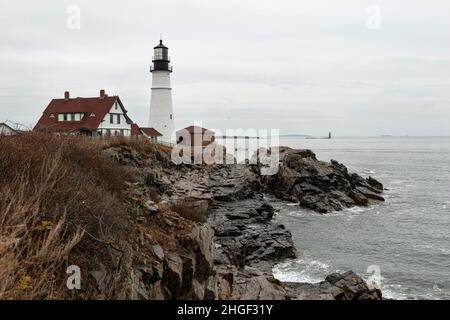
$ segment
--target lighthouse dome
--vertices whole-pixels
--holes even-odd
[[[170,58],[168,53],[168,49],[169,48],[164,45],[162,40],[161,39],[158,45],[154,47],[153,65],[151,68],[151,72],[156,71],[167,71],[172,72],[172,68],[170,64]]]
[[[167,48],[169,47],[167,47],[163,44],[163,40],[161,39],[159,43],[155,48],[154,46],[154,49],[161,48],[169,49]]]

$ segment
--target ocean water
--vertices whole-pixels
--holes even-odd
[[[283,281],[306,282],[319,282],[332,272],[352,270],[381,287],[385,297],[399,299],[450,299],[450,138],[380,137],[376,138],[335,138],[331,140],[312,140],[293,138],[281,139],[281,144],[296,148],[311,148],[320,160],[334,159],[346,165],[351,172],[356,172],[365,177],[372,176],[380,180],[388,190],[383,194],[387,202],[364,208],[358,207],[326,215],[320,215],[294,205],[273,200],[279,211],[275,218],[290,229],[299,254],[298,258],[281,263],[274,268],[275,277]]]

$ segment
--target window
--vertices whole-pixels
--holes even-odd
[[[120,124],[121,122],[121,115],[119,114],[117,114],[117,124]]]
[[[71,121],[75,121],[75,114],[72,113],[71,115],[70,113]]]
[[[68,115],[67,114],[63,114],[63,121],[68,121]]]
[[[163,49],[161,48],[157,48],[159,49],[155,49],[155,60],[161,60],[163,57]]]
[[[168,60],[168,49],[164,48],[156,48],[154,52],[154,59],[157,60]]]
[[[49,118],[55,118],[55,116],[52,112],[52,114],[50,114]]]
[[[110,114],[110,123],[113,124],[114,122],[114,115],[112,114]]]
[[[170,120],[174,119],[173,118],[172,114],[170,114]]]
[[[115,110],[118,110],[118,104],[119,103],[115,102]]]

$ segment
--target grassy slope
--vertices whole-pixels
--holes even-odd
[[[146,142],[118,140],[108,141],[96,141],[75,137],[59,137],[40,134],[24,134],[10,137],[0,136],[0,299],[125,298],[122,286],[128,271],[122,266],[128,258],[131,265],[134,259],[129,253],[139,246],[134,241],[144,233],[149,245],[164,242],[168,247],[173,238],[159,219],[150,223],[151,228],[137,225],[134,218],[142,209],[140,203],[146,200],[145,195],[135,196],[129,186],[140,183],[142,178],[131,168],[123,166],[105,155],[104,149],[125,145],[144,153],[168,152]],[[84,275],[83,289],[77,292],[66,290],[66,267],[71,264],[77,264],[83,270],[94,270],[105,267],[109,271],[117,269],[117,274],[111,282],[109,287],[100,292],[92,278]],[[139,256],[151,261],[151,256]],[[185,222],[187,230],[189,223]],[[182,222],[177,227],[182,228]]]

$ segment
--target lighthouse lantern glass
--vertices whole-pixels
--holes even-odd
[[[168,60],[168,50],[165,48],[156,48],[154,54],[155,56],[155,60]]]

